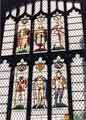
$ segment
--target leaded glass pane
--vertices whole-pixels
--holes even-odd
[[[81,7],[80,3],[76,3],[74,4],[76,8],[81,9]]]
[[[80,15],[77,11],[76,13],[75,10],[73,10],[68,17],[68,29],[69,43],[69,48],[72,49],[83,49],[84,48],[84,44],[83,31],[82,22],[82,18],[81,13]]]
[[[9,65],[5,59],[3,62],[3,63],[0,64],[0,119],[2,120],[6,120],[6,116],[8,101],[8,94],[9,88],[10,74],[10,69]]]
[[[84,58],[80,57],[81,56],[77,54],[74,58],[72,63],[71,66],[71,72],[72,86],[72,95],[73,103],[73,107],[74,113],[73,111],[74,116],[74,120],[78,120],[76,119],[81,120],[85,120],[86,118],[85,114],[86,110],[85,111],[86,105],[85,106],[86,102],[86,99],[85,101],[86,97],[86,93],[85,82],[85,71],[84,66],[85,68],[86,64],[83,59]]]
[[[31,15],[32,13],[32,4],[27,4],[27,13]]]
[[[56,10],[56,1],[50,1],[50,5],[51,11],[52,12]]]
[[[12,16],[16,17],[17,11],[17,9],[13,9],[11,13],[12,15]]]
[[[9,11],[6,12],[6,18],[9,14]]]
[[[8,55],[12,55],[13,53],[13,48],[14,42],[13,44],[14,40],[15,28],[15,23],[12,18],[8,18],[10,19],[6,20],[4,30],[3,40],[2,47],[1,55],[4,56]]]
[[[23,14],[25,10],[25,6],[21,6],[20,8],[19,15],[22,15]]]
[[[58,9],[62,11],[64,11],[64,2],[63,1],[59,1],[58,4]]]
[[[71,9],[73,4],[71,3],[73,2],[67,2],[67,11]]]
[[[38,1],[36,2],[35,3],[35,14],[37,14],[40,10],[40,3],[42,2]]]
[[[47,0],[43,0],[43,5],[42,6],[43,12],[47,13],[48,11],[48,1]]]

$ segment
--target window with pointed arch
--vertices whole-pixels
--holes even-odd
[[[25,4],[15,9],[11,10],[6,13],[5,28],[4,26],[3,40],[1,41],[2,45],[0,45],[1,49],[1,54],[0,63],[2,60],[3,62],[0,66],[0,100],[1,98],[0,105],[0,119],[6,120],[6,113],[11,114],[11,118],[7,117],[11,120],[24,120],[29,119],[28,116],[32,120],[49,120],[50,117],[53,120],[69,120],[69,117],[74,120],[78,119],[79,120],[86,120],[86,87],[85,83],[86,75],[86,62],[84,62],[84,57],[85,52],[82,52],[85,50],[84,33],[85,32],[83,24],[85,20],[82,14],[80,3],[73,2],[69,2],[64,0],[35,0],[29,3],[25,3]],[[15,71],[11,74],[14,75],[13,86],[10,84],[13,88],[9,87],[9,83],[10,77],[10,69],[8,63],[12,65],[12,62],[14,65],[17,60],[16,67],[12,66]],[[29,71],[32,72],[30,78],[32,78],[30,81],[30,87],[28,81],[29,75]],[[26,61],[30,60],[31,64],[30,69]],[[31,93],[30,95],[27,91],[29,87],[31,88],[29,92]],[[10,97],[12,97],[12,101],[9,101]],[[3,61],[7,57],[7,61]],[[80,55],[75,54],[80,52]],[[19,61],[17,61],[21,58],[24,58]],[[9,97],[8,95],[8,88],[9,90]],[[47,85],[50,88],[48,90]],[[48,100],[50,96],[50,102]],[[8,105],[12,103],[12,106]],[[7,99],[7,95],[8,96],[8,102]],[[10,108],[10,113],[9,111]],[[3,66],[3,70],[2,67]]]
[[[14,18],[13,20],[10,16],[7,20],[6,18],[5,24],[3,38],[2,46],[1,55],[3,56],[12,55],[13,53],[14,37],[15,35],[15,23]]]
[[[75,9],[72,9],[72,10],[67,17],[68,21],[68,32],[69,44],[69,48],[70,50],[83,49],[85,48],[84,40],[83,31],[82,16],[81,12],[80,11],[81,7],[79,3],[75,3],[74,5]],[[69,11],[72,7],[72,3],[68,2],[67,5],[67,10]]]

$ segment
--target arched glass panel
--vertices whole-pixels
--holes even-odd
[[[48,1],[47,0],[43,0],[43,5],[42,6],[43,12],[47,13],[48,11]]]
[[[50,8],[51,12],[52,12],[56,10],[56,1],[50,1],[50,6],[51,10]]]
[[[8,101],[8,94],[9,88],[10,74],[10,69],[9,65],[5,59],[3,62],[3,63],[0,64],[0,119],[2,120],[6,120],[7,107]]]
[[[81,9],[80,3],[68,2],[64,0],[49,0],[37,0],[31,1],[26,0],[20,4],[20,3],[15,7],[6,12],[5,21],[5,25],[3,35],[3,39],[1,42],[1,55],[0,62],[2,61],[4,62],[0,64],[0,118],[4,120],[8,119],[9,120],[28,120],[26,119],[35,120],[69,120],[69,116],[71,120],[86,120],[86,80],[85,82],[86,76],[86,63],[84,58],[85,50],[85,44],[84,40],[85,36],[83,26],[85,29],[85,17],[83,16],[84,12],[84,7],[82,12]],[[29,68],[28,63],[24,61],[27,61],[31,63]],[[12,65],[10,69],[9,64]],[[5,58],[7,61],[3,61]],[[11,73],[12,76],[10,76],[10,71]]]
[[[14,37],[15,31],[15,23],[13,19],[11,18],[10,18],[6,20],[4,30],[3,40],[2,47],[1,55],[4,56],[8,55],[12,55],[13,53]]]
[[[58,9],[62,11],[64,11],[64,2],[63,1],[59,1],[58,4]]]
[[[6,17],[8,17],[10,13],[9,12],[8,10],[6,13]]]
[[[12,16],[16,17],[17,11],[17,9],[13,9],[11,13],[12,15]]]
[[[14,83],[13,87],[13,91],[12,106],[12,111],[11,120],[13,120],[18,119],[19,120],[19,119],[24,120],[26,119],[26,115],[27,101],[27,90],[28,86],[27,88],[28,82],[28,71],[29,67],[28,67],[26,62],[22,59],[21,60],[21,61],[17,63],[17,65],[15,69]]]
[[[67,2],[66,6],[67,4],[67,11],[71,9],[72,9],[72,4],[73,6],[72,2]]]
[[[32,4],[27,4],[27,13],[31,15],[32,13]]]
[[[23,14],[25,10],[25,6],[21,6],[19,10],[19,15],[22,15]]]
[[[75,8],[81,9],[81,7],[80,3],[75,3],[74,6],[75,4]]]
[[[81,14],[80,14],[74,10],[73,10],[68,17],[68,29],[69,43],[69,48],[74,50],[77,49],[83,49],[84,48],[84,44],[83,31],[82,21],[82,17]]]
[[[35,9],[34,14],[37,14],[40,10],[40,4],[41,2],[40,1],[36,1],[35,4]]]
[[[47,99],[46,95],[47,85],[47,68],[46,61],[42,60],[41,56],[38,60],[39,61],[36,61],[34,66],[33,69],[33,73],[32,88],[32,111],[31,120],[35,120],[36,119],[41,120],[39,119],[43,120],[47,120]]]

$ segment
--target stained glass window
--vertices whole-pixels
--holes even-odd
[[[85,83],[86,75],[86,54],[85,56],[86,51],[85,46],[86,46],[85,37],[85,18],[82,14],[86,13],[82,11],[81,4],[78,2],[68,2],[64,0],[59,1],[55,0],[40,0],[28,1],[28,0],[16,8],[10,9],[6,12],[6,16],[3,18],[4,24],[3,38],[0,42],[1,55],[0,58],[0,115],[1,119],[6,120],[52,120],[86,120],[86,81]]]

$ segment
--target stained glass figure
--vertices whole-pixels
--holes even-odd
[[[34,76],[35,76],[33,80],[33,87],[35,90],[34,89],[33,94],[35,94],[36,98],[34,99],[34,103],[33,108],[45,108],[46,106],[46,80],[47,82],[46,78],[45,73],[46,75],[45,66],[46,68],[45,61],[43,61],[41,57],[40,57],[38,61],[35,62],[35,72],[36,72]]]
[[[64,92],[67,86],[66,83],[67,85],[66,79],[63,74],[62,71],[62,70],[64,66],[64,60],[60,58],[60,57],[59,55],[55,61],[54,59],[53,72],[54,72],[52,76],[53,76],[52,79],[52,84],[53,88],[54,92],[53,90],[54,94],[54,107],[66,107],[66,106],[63,102],[63,100]]]
[[[18,29],[17,42],[17,46],[16,53],[25,53],[29,52],[30,46],[30,33],[31,35],[30,28],[30,20],[29,22],[28,18],[24,17],[20,22],[19,27],[18,25],[19,28]]]
[[[63,77],[61,72],[59,71],[57,71],[55,77],[54,76],[53,80],[55,83],[55,99],[54,97],[55,101],[55,104],[54,102],[55,106],[57,106],[61,105],[59,106],[63,105],[62,102],[63,95],[65,86],[65,78]]]
[[[17,81],[16,90],[17,95],[18,93],[18,97],[20,104],[21,104],[23,95],[23,93],[25,97],[25,89],[27,86],[27,80],[24,80],[26,79],[22,77],[24,76],[20,76],[18,83]],[[17,107],[22,109],[23,108],[24,108],[22,105],[19,105],[15,107],[17,108]],[[15,103],[16,104],[16,100]]]
[[[46,43],[48,38],[47,37],[47,30],[46,26],[47,22],[46,24],[46,18],[43,17],[45,16],[40,15],[40,17],[39,15],[35,21],[35,25],[34,38],[34,50],[37,51],[45,51],[47,48],[47,44]]]
[[[58,118],[60,120],[66,120],[67,118],[66,114],[67,115],[69,115],[68,106],[68,97],[67,82],[67,78],[66,69],[66,65],[64,61],[64,59],[63,59],[59,56],[57,56],[56,59],[53,60],[52,69],[52,78],[51,82],[52,94],[52,120],[54,120]]]
[[[65,48],[65,44],[63,43],[65,43],[64,36],[64,30],[63,21],[61,20],[63,20],[62,16],[56,15],[57,16],[53,16],[52,19],[52,23],[51,28],[52,26],[51,32],[51,36],[52,46],[51,46],[53,50],[65,49],[63,48]]]
[[[37,93],[37,102],[36,106],[33,107],[40,108],[45,108],[46,107],[45,104],[45,92],[46,88],[45,84],[46,80],[44,76],[43,78],[42,74],[41,76],[38,76],[35,80],[37,89],[36,93],[37,91],[36,95]]]
[[[14,88],[15,86],[14,91],[14,97],[13,108],[16,109],[24,109],[26,106],[26,100],[27,94],[26,96],[27,90],[27,83],[28,85],[27,76],[27,71],[28,73],[27,67],[27,63],[25,63],[23,59],[22,59],[20,63],[17,63],[16,72],[16,76],[15,80],[17,81],[14,81]]]

